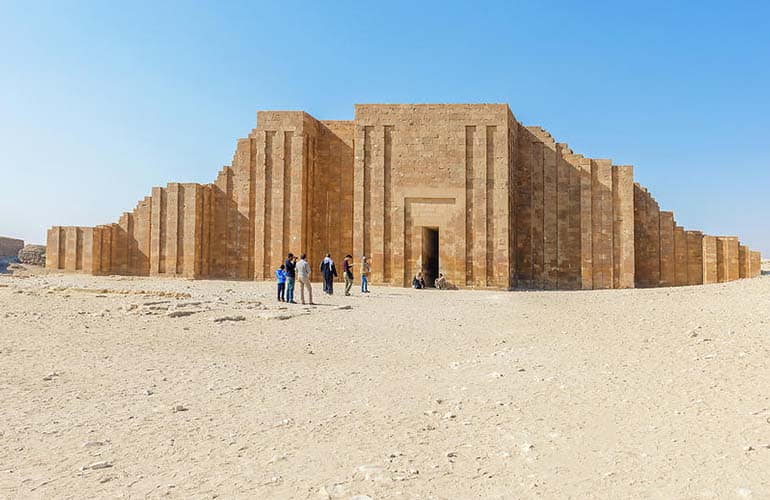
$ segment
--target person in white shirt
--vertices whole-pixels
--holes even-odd
[[[300,287],[300,293],[301,303],[305,305],[305,288],[307,288],[309,297],[309,304],[314,306],[310,278],[311,271],[309,263],[306,260],[306,254],[301,254],[300,259],[296,266],[296,274]]]

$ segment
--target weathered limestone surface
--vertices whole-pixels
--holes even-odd
[[[703,235],[703,284],[718,283],[720,258],[719,242],[717,238],[713,236]]]
[[[55,226],[48,231],[46,267],[88,273],[227,279],[270,279],[288,252],[308,254],[317,281],[319,261],[327,251],[339,260],[346,254],[370,256],[373,282],[407,287],[416,272],[444,273],[450,283],[461,287],[579,289],[649,287],[694,284],[759,275],[759,256],[733,238],[716,239],[676,225],[673,212],[662,211],[647,189],[633,182],[633,166],[614,166],[611,160],[586,158],[558,142],[543,128],[520,125],[506,104],[356,104],[354,121],[321,121],[301,111],[259,111],[256,128],[237,142],[231,164],[223,167],[212,184],[176,183],[152,188],[151,193],[113,223],[93,227]]]
[[[24,242],[23,240],[5,237],[0,237],[0,257],[16,257],[21,249],[24,247]]]
[[[687,251],[687,283],[690,285],[704,284],[704,236],[702,232],[698,231],[686,231]]]
[[[636,287],[656,287],[661,285],[661,263],[660,212],[658,204],[646,189],[635,183],[634,190],[634,218],[636,271],[635,276]]]
[[[755,277],[760,276],[762,272],[761,265],[761,256],[760,252],[756,251],[750,251],[750,260],[749,258],[750,266],[749,277]]]
[[[750,259],[751,257],[749,249],[744,245],[739,245],[739,278],[748,278],[752,276],[750,276],[751,264]]]
[[[717,276],[718,282],[725,282],[735,280],[739,278],[739,251],[740,245],[737,237],[717,237]]]
[[[675,225],[673,212],[667,211],[660,211],[659,215],[660,249],[660,277],[659,286],[673,286],[676,282],[676,269],[674,241],[674,229]]]
[[[614,263],[613,276],[613,288],[634,288],[635,266],[634,221],[634,197],[633,166],[618,166],[613,168],[613,259]]]

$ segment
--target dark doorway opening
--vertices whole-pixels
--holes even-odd
[[[438,228],[427,227],[423,227],[422,232],[422,271],[426,286],[430,287],[434,287],[435,281],[438,276],[439,270],[439,232]]]

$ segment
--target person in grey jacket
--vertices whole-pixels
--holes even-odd
[[[310,280],[311,271],[309,263],[306,260],[306,254],[302,253],[299,261],[296,266],[296,272],[297,280],[299,283],[301,304],[305,304],[305,290],[307,287],[309,298],[309,304],[313,306],[312,288]]]

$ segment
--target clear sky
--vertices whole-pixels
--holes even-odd
[[[650,188],[663,209],[673,210],[680,225],[714,234],[739,234],[744,242],[770,256],[770,2],[452,2],[190,2],[0,2],[0,234],[42,243],[50,225],[92,225],[114,221],[154,187],[171,181],[211,183],[221,165],[229,164],[238,137],[245,137],[254,126],[257,109],[302,109],[320,119],[352,119],[354,103],[469,102],[504,102],[525,125],[541,125],[580,154],[635,166],[635,179]]]

